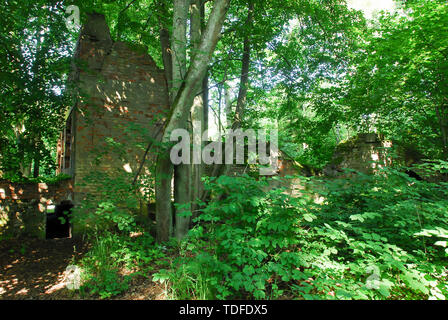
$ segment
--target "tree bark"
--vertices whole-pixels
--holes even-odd
[[[163,0],[158,2],[159,12],[159,34],[162,53],[163,64],[168,87],[168,92],[171,92],[172,88],[172,80],[173,72],[172,67],[173,63],[172,58],[172,54],[170,42],[170,36],[169,31],[166,24],[161,18],[168,16],[168,11]]]
[[[198,51],[190,65],[189,69],[173,101],[171,113],[168,118],[163,135],[162,142],[166,143],[170,141],[170,135],[173,130],[179,128],[185,128],[189,117],[194,98],[203,80],[209,62],[218,41],[227,11],[230,0],[216,0],[200,42]],[[157,181],[164,178],[162,172],[172,172],[173,165],[163,157],[159,156],[157,162],[156,187],[156,201],[164,201],[156,206],[156,217],[158,218],[157,229],[157,241],[164,241],[168,239],[171,233],[171,229],[168,222],[170,213],[168,208],[166,195],[171,193],[171,188],[170,184]],[[173,78],[173,86],[176,86]]]
[[[232,120],[231,118],[232,106],[230,94],[230,90],[228,86],[224,82],[224,90],[225,110],[226,122],[226,126],[227,128],[231,126],[231,122]]]
[[[193,126],[193,155],[196,148],[197,149],[202,150],[203,145],[202,140],[202,132],[204,129],[204,96],[200,94],[195,96],[191,112],[191,121]],[[191,13],[190,34],[193,56],[196,55],[200,42],[202,31],[201,14],[203,6],[200,0],[191,0],[190,13]],[[203,169],[202,163],[195,163],[195,160],[191,167],[191,204],[192,218],[197,217],[198,206],[196,202],[200,197],[202,193],[203,187],[201,180]],[[184,234],[179,235],[182,237],[185,236],[188,230],[184,230]],[[194,134],[196,132],[200,132],[199,136]]]
[[[176,97],[173,104],[173,109],[170,117],[164,132],[163,141],[168,142],[172,131],[177,128],[182,127],[188,119],[190,109],[192,105],[195,94],[202,82],[207,69],[207,66],[210,60],[220,36],[222,27],[228,8],[230,0],[215,0],[213,9],[208,21],[207,26],[201,38],[198,52],[192,62],[187,73],[185,80],[182,84]]]
[[[203,131],[208,130],[209,126],[208,124],[209,120],[209,90],[208,86],[209,82],[208,70],[207,70],[202,83],[202,89],[203,109],[203,114],[204,124]]]
[[[164,242],[169,240],[172,234],[173,226],[171,197],[172,199],[172,186],[173,166],[168,156],[167,155],[159,154],[157,158],[155,181],[156,180],[155,190],[156,206],[156,238],[157,242]]]
[[[190,0],[174,0],[173,32],[172,42],[173,54],[173,77],[172,100],[177,95],[178,91],[184,80],[186,69],[187,56],[186,52],[187,48],[187,37],[186,33],[187,29],[188,11],[190,4]],[[191,195],[191,164],[180,164],[174,167],[174,200],[176,204],[183,207],[175,207],[175,237],[180,241],[188,231],[190,222],[190,217],[180,216],[186,212],[192,211],[190,207]],[[191,131],[187,121],[178,127]]]
[[[204,124],[203,131],[208,130],[209,110],[209,103],[208,105],[209,97],[209,93],[208,82],[209,84],[208,67],[205,74],[205,75],[203,79],[202,86],[203,109],[203,114]],[[205,28],[205,3],[206,1],[204,0],[201,5],[200,11],[201,27],[201,34],[204,32]]]
[[[181,85],[172,105],[172,110],[165,127],[162,142],[169,142],[171,132],[175,129],[185,127],[189,117],[194,98],[204,78],[208,65],[221,33],[221,29],[227,12],[230,0],[216,0],[200,42],[198,51],[190,65],[189,69],[184,80]],[[167,194],[171,193],[171,185],[158,180],[163,179],[163,172],[172,172],[173,165],[163,157],[158,157],[157,163],[156,186],[156,200],[164,202],[156,205],[157,229],[157,240],[162,242],[170,238],[171,230],[168,222],[170,218],[166,216],[171,214],[167,204]]]
[[[170,93],[171,99],[172,104],[184,79],[186,72],[186,64],[187,58],[186,54],[187,44],[186,32],[187,28],[188,11],[190,0],[174,0],[173,24],[172,39],[171,47],[172,49],[172,89]]]
[[[251,48],[250,33],[248,30],[253,22],[253,16],[254,4],[253,0],[249,0],[248,7],[248,14],[247,18],[245,22],[245,34],[243,42],[243,48],[242,63],[238,96],[237,99],[237,104],[235,113],[235,117],[231,126],[231,129],[234,130],[241,128],[242,121],[244,114],[244,110],[246,106],[248,82],[249,78],[250,60]],[[223,174],[227,174],[229,168],[230,167],[224,164],[215,164],[212,170],[211,176],[215,177]],[[201,196],[201,200],[205,202],[208,197],[209,193],[208,191],[204,191]],[[234,152],[235,155],[235,149]]]
[[[253,22],[253,15],[254,5],[253,0],[250,0],[248,7],[248,15],[245,24],[245,34],[243,42],[243,48],[242,65],[240,83],[237,103],[235,115],[235,121],[240,124],[243,121],[244,111],[246,105],[248,85],[249,78],[250,58],[251,49],[250,34],[248,30]]]

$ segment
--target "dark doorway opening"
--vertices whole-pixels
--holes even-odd
[[[69,201],[63,201],[55,207],[54,212],[47,212],[46,219],[46,239],[67,238],[71,238],[71,226],[70,221],[71,209],[73,208],[73,204]]]
[[[406,170],[405,173],[410,177],[415,179],[419,181],[420,181],[424,180],[415,172],[411,170]]]

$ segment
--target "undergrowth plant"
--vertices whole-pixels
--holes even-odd
[[[101,298],[109,298],[125,292],[129,287],[131,280],[136,276],[148,277],[153,270],[156,261],[162,259],[165,255],[159,246],[155,244],[154,240],[149,231],[149,223],[147,215],[142,215],[142,210],[153,196],[151,192],[151,176],[142,175],[136,184],[132,184],[133,174],[120,169],[104,171],[100,169],[89,173],[78,187],[88,187],[89,192],[81,203],[74,208],[73,220],[74,226],[81,230],[92,247],[79,263],[84,271],[81,293],[95,295]],[[104,155],[108,151],[112,154],[119,155],[123,148],[121,144],[109,139],[110,150],[104,150]],[[100,158],[102,154],[97,151],[95,153]]]
[[[204,208],[188,238],[183,244],[180,256],[169,269],[158,273],[154,280],[171,282],[172,297],[187,299],[204,298],[233,299],[274,299],[282,297],[298,299],[445,299],[448,293],[447,249],[448,227],[448,183],[419,181],[404,173],[405,169],[388,168],[373,175],[352,172],[351,177],[328,180],[300,178],[308,187],[297,197],[293,197],[281,188],[268,188],[267,180],[243,176],[234,178],[224,176],[208,181],[205,186],[211,191],[212,199]],[[440,175],[447,169],[447,163],[441,163],[426,168],[429,174]],[[317,191],[324,201],[314,201]]]
[[[165,254],[160,247],[154,243],[154,239],[149,234],[144,234],[140,236],[132,237],[125,235],[120,235],[109,233],[98,238],[94,243],[92,247],[80,262],[84,272],[81,293],[93,295],[97,295],[101,298],[109,298],[119,294],[123,293],[128,289],[133,278],[139,276],[148,277],[152,272],[162,258],[165,258]]]

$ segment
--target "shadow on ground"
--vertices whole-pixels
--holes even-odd
[[[64,273],[69,265],[78,260],[87,249],[85,245],[79,240],[71,239],[57,239],[47,240],[25,239],[5,240],[0,242],[0,300],[35,299],[43,300],[52,299],[71,299],[75,298],[69,290],[65,288],[65,284]]]

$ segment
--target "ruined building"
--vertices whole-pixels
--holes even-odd
[[[70,174],[71,178],[51,186],[43,183],[22,185],[0,180],[0,234],[6,231],[13,235],[25,234],[44,238],[48,218],[47,207],[54,205],[56,214],[61,207],[68,207],[79,204],[86,194],[96,192],[95,184],[86,183],[85,178],[93,172],[108,172],[112,174],[118,170],[134,174],[138,170],[145,152],[145,146],[150,139],[160,139],[161,127],[169,107],[168,91],[164,71],[160,69],[148,54],[147,48],[112,40],[104,15],[92,14],[81,30],[76,49],[69,83],[73,86],[75,102],[67,114],[66,123],[58,144],[58,173]],[[154,156],[149,154],[142,171],[147,172]],[[121,144],[120,150],[112,150],[117,143]]]
[[[104,15],[92,14],[82,30],[77,45],[72,76],[72,82],[76,84],[77,100],[67,117],[66,126],[62,134],[58,148],[58,171],[72,176],[75,187],[72,200],[76,203],[82,200],[82,193],[95,191],[93,186],[77,187],[92,170],[104,170],[120,169],[130,172],[137,172],[145,150],[135,146],[153,138],[159,138],[164,117],[169,109],[169,99],[164,71],[158,68],[145,47],[136,47],[124,42],[113,42]],[[96,160],[98,154],[111,148],[106,139],[111,138],[127,147],[121,152],[107,152],[97,164]]]

